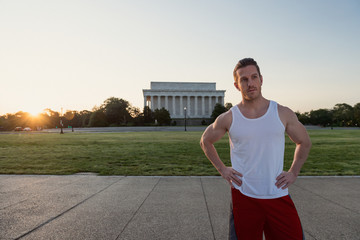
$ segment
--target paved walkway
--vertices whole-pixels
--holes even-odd
[[[221,177],[133,177],[111,176],[78,175],[64,176],[38,176],[0,175],[0,239],[145,239],[228,239],[228,217],[230,197],[230,192],[226,182]],[[313,178],[299,178],[295,184],[289,189],[299,212],[307,239],[360,239],[360,177],[339,177]]]

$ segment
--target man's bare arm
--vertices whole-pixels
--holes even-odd
[[[296,179],[299,174],[301,169],[307,158],[310,151],[311,146],[311,142],[308,134],[305,128],[298,120],[294,112],[289,109],[283,106],[280,114],[286,119],[286,132],[290,138],[296,145],[293,162],[288,172],[284,172],[278,176],[276,180],[277,180],[276,185],[279,189],[281,186],[283,190],[293,183],[294,183]]]
[[[204,152],[207,157],[222,176],[222,177],[228,181],[231,186],[233,186],[232,183],[236,183],[240,187],[242,183],[238,176],[242,177],[242,174],[238,172],[231,167],[226,167],[220,158],[214,146],[214,143],[220,140],[225,134],[228,130],[231,124],[231,112],[226,112],[218,117],[213,124],[210,125],[204,132],[201,139],[200,144]]]

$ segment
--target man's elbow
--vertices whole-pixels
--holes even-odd
[[[200,142],[200,146],[203,150],[203,139],[201,138]]]
[[[200,147],[204,150],[205,149],[205,145],[204,138],[203,136],[200,141]]]
[[[311,138],[309,138],[305,140],[300,143],[300,146],[303,148],[308,150],[309,152],[312,146],[312,143],[310,139]]]
[[[311,141],[309,136],[307,135],[308,136],[303,136],[297,139],[293,140],[296,145],[297,146],[303,148],[308,148],[310,149],[312,145]]]
[[[206,139],[207,138],[203,136],[200,141],[200,146],[204,152],[205,152],[205,151],[209,145],[210,144],[212,144]]]

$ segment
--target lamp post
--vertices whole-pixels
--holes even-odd
[[[184,119],[185,125],[184,123],[185,129],[185,131],[187,131],[186,126],[186,107],[184,107],[184,114],[185,112],[184,117],[185,115]]]

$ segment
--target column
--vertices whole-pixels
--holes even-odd
[[[218,98],[220,97],[216,96],[216,103],[220,103],[218,101]]]
[[[184,112],[183,103],[183,96],[180,96],[180,112],[179,116],[183,116]]]
[[[176,96],[173,95],[172,98],[172,104],[173,108],[172,106],[173,112],[173,116],[176,116],[175,104],[175,100]]]
[[[205,114],[205,96],[201,96],[202,100],[202,116],[206,115]]]
[[[162,108],[161,107],[161,97],[162,96],[158,95],[158,109]]]
[[[212,96],[209,96],[209,113],[211,116],[212,113],[212,109],[213,111],[212,106]]]
[[[154,99],[152,95],[151,98],[151,102],[149,107],[150,107],[152,111],[154,110],[153,107],[154,107],[153,102]]]
[[[187,96],[187,113],[189,114],[186,114],[190,117],[191,112],[190,105],[190,100],[191,100],[190,96]]]
[[[195,96],[195,109],[194,116],[197,117],[198,115],[198,96]]]
[[[169,112],[168,103],[168,97],[170,96],[165,96],[165,110],[166,108]]]
[[[144,96],[144,109],[146,106],[147,100],[147,96]]]

